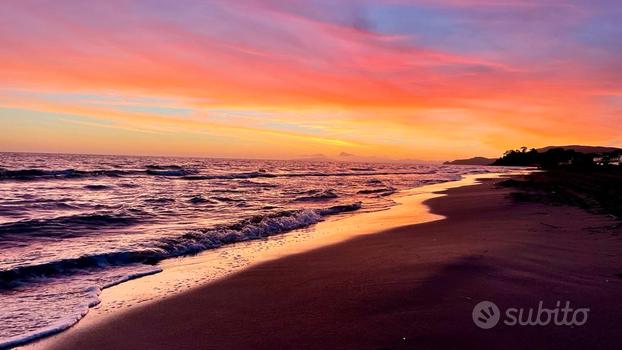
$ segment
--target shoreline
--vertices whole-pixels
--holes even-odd
[[[74,328],[53,338],[45,348],[53,349],[220,348],[448,348],[480,348],[487,346],[522,349],[528,346],[567,349],[612,347],[622,341],[622,325],[617,321],[621,312],[622,281],[616,276],[622,268],[621,241],[618,232],[606,231],[613,219],[576,208],[532,203],[518,203],[508,198],[509,190],[495,186],[492,180],[482,184],[453,188],[425,201],[435,215],[444,215],[446,219],[394,228],[257,264],[218,281],[206,284],[175,296],[129,310],[109,319]],[[512,327],[501,324],[489,331],[475,327],[472,318],[473,307],[482,300],[494,301],[501,308],[537,308],[540,301],[549,306],[568,301],[576,308],[589,308],[589,321],[581,327],[537,326]]]
[[[372,234],[387,228],[442,219],[443,217],[429,212],[429,208],[423,204],[424,200],[441,196],[438,192],[452,188],[471,185],[484,178],[495,178],[507,175],[502,173],[467,174],[460,180],[437,183],[400,191],[389,197],[397,204],[385,210],[358,213],[354,212],[325,220],[305,228],[295,230],[263,239],[236,243],[230,246],[204,251],[194,255],[163,260],[156,266],[160,268],[160,272],[134,279],[103,289],[99,295],[100,303],[89,309],[87,314],[71,327],[62,331],[30,341],[17,347],[19,349],[43,349],[56,338],[77,328],[87,327],[146,304],[155,303],[227,277],[258,264],[334,244],[362,235]],[[402,213],[405,206],[417,212]]]

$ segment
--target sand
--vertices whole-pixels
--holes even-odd
[[[442,220],[393,228],[259,264],[220,280],[160,301],[135,308],[62,334],[45,343],[49,349],[211,349],[337,348],[341,349],[456,348],[619,348],[622,344],[622,278],[622,242],[611,218],[586,212],[578,208],[515,202],[506,196],[510,190],[496,187],[493,180],[483,184],[450,189],[445,196],[426,201],[433,213],[448,217]],[[509,308],[537,308],[540,300],[545,307],[554,308],[557,301],[570,301],[573,308],[590,308],[588,322],[581,326],[508,326],[501,323],[489,330],[478,328],[472,320],[472,308],[482,300],[491,300],[503,311]]]

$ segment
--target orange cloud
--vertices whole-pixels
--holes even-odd
[[[393,154],[402,157],[435,158],[475,154],[492,155],[525,144],[539,146],[557,142],[614,144],[622,138],[610,122],[619,121],[621,84],[615,72],[616,62],[603,59],[593,51],[582,51],[585,44],[576,40],[564,43],[563,49],[577,56],[523,52],[520,45],[485,32],[481,41],[471,40],[462,47],[445,47],[430,40],[439,35],[429,28],[382,31],[383,19],[360,21],[366,2],[345,2],[333,13],[307,1],[296,1],[296,6],[268,1],[243,1],[229,4],[190,2],[187,10],[171,3],[138,4],[119,0],[86,7],[72,1],[62,1],[53,10],[27,1],[10,3],[0,16],[6,22],[0,29],[0,106],[60,115],[68,114],[85,118],[71,123],[97,128],[152,133],[208,132],[251,144],[266,136],[302,144],[288,155],[315,149],[359,148],[371,155]],[[385,1],[375,5],[431,12],[440,22],[452,20],[475,32],[481,27],[499,25],[490,19],[505,15],[498,4],[487,1],[467,2],[477,10],[467,9],[464,1],[422,2]],[[175,107],[194,111],[190,116],[129,111],[108,100],[109,107],[93,106],[71,96],[85,93],[172,99]],[[529,17],[542,11],[538,3],[518,1],[504,4],[503,8]],[[572,7],[573,18],[559,21],[565,26],[578,24],[590,11]],[[544,27],[532,41],[539,48],[557,28]],[[41,93],[61,93],[70,97],[61,102],[39,98]],[[213,110],[228,110],[233,114],[256,113],[251,117],[214,116]],[[497,40],[504,48],[472,49],[486,43],[484,39]],[[263,155],[284,154],[275,143],[262,149]],[[524,36],[531,29],[510,27],[508,37]],[[114,126],[94,123],[92,119],[112,122]],[[0,121],[6,123],[10,117],[6,114]],[[125,147],[133,148],[129,138]],[[179,149],[180,155],[192,151]],[[356,14],[349,23],[350,11]]]

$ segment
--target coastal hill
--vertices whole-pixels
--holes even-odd
[[[536,149],[537,153],[544,153],[552,149],[556,149],[561,148],[574,151],[578,153],[605,153],[622,150],[622,149],[614,147],[596,146],[574,145],[567,145],[563,146],[548,146]],[[473,158],[453,160],[454,161],[447,161],[442,164],[450,165],[492,165],[498,159],[494,158],[478,157],[473,157]]]

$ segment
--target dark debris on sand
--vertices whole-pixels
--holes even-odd
[[[580,207],[595,212],[609,215],[622,221],[622,169],[608,169],[584,171],[565,169],[531,173],[525,176],[512,178],[499,182],[499,186],[517,189],[519,191],[513,192],[509,195],[517,201],[540,202],[555,205],[570,205]]]

